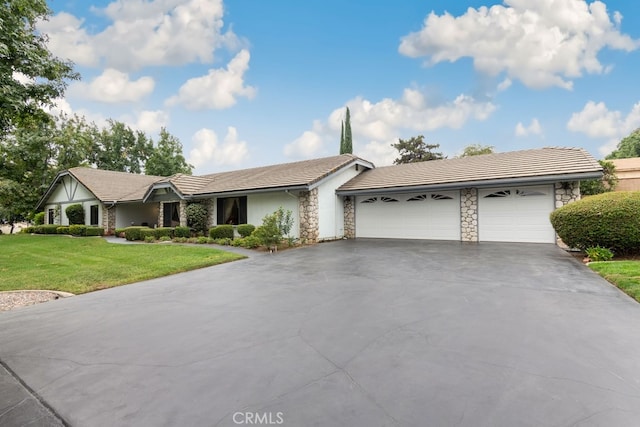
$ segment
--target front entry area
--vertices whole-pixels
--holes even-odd
[[[454,240],[460,240],[460,200],[459,191],[439,191],[437,192],[425,192],[409,194],[396,194],[357,196],[355,200],[356,237],[379,238]]]

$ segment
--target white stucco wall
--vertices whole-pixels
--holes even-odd
[[[148,224],[151,227],[157,224],[158,219],[159,207],[158,203],[125,203],[116,205],[116,228],[124,228],[133,225],[140,225],[144,222]]]
[[[90,225],[90,207],[93,205],[99,205],[98,220],[98,225],[102,226],[102,204],[90,191],[71,176],[66,176],[62,178],[60,183],[51,194],[44,206],[45,218],[45,222],[47,222],[49,209],[59,209],[59,215],[55,220],[55,224],[62,225],[69,225],[69,221],[64,210],[69,206],[75,204],[81,204],[85,212],[85,224]]]
[[[342,198],[335,195],[336,189],[365,170],[364,166],[359,166],[357,172],[355,164],[321,183],[318,187],[319,225],[319,240],[328,240],[344,237],[344,208]]]
[[[299,237],[299,203],[297,195],[282,192],[275,192],[251,194],[247,196],[247,222],[256,226],[261,226],[263,217],[274,212],[281,206],[286,210],[291,210],[294,222],[291,232],[292,237]]]

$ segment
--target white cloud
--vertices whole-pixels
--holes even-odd
[[[608,154],[615,149],[619,141],[636,129],[640,127],[640,102],[636,103],[632,108],[628,114],[615,110],[613,111],[608,109],[604,102],[597,103],[593,101],[589,101],[580,112],[573,113],[566,126],[570,131],[582,133],[591,138],[608,140],[599,148],[599,152],[603,155]]]
[[[215,49],[224,46],[235,46],[240,43],[232,31],[223,31],[223,17],[224,13],[222,0],[118,0],[112,2],[104,9],[93,8],[94,12],[102,14],[113,22],[102,31],[95,34],[89,34],[83,27],[83,21],[71,15],[64,13],[57,14],[47,21],[41,23],[37,26],[49,35],[49,48],[58,56],[71,59],[78,64],[96,66],[99,58],[104,60],[106,66],[122,70],[135,70],[146,66],[181,65],[193,62],[209,63],[213,61]]]
[[[254,98],[256,91],[254,87],[244,85],[244,74],[248,69],[250,55],[247,50],[242,50],[231,60],[225,69],[211,69],[206,76],[189,79],[179,90],[179,94],[166,100],[166,105],[171,106],[179,104],[191,110],[214,109],[224,109],[235,105],[238,97]]]
[[[151,111],[149,110],[145,110],[138,113],[134,123],[131,125],[136,129],[138,129],[148,134],[158,134],[162,127],[166,127],[169,120],[169,116],[167,112],[160,110]]]
[[[491,7],[469,8],[465,14],[455,17],[449,14],[437,15],[433,12],[427,16],[422,29],[404,37],[399,47],[401,53],[410,57],[427,57],[428,64],[436,64],[440,62],[454,62],[463,57],[472,57],[476,70],[494,76],[504,72],[511,79],[518,79],[527,86],[537,88],[555,86],[572,89],[572,79],[579,77],[584,73],[605,73],[610,69],[599,62],[597,55],[604,48],[632,51],[640,47],[640,42],[620,32],[621,15],[616,11],[612,23],[604,3],[597,1],[588,4],[584,1],[570,0],[504,0],[505,5],[496,5]]]
[[[518,122],[515,129],[515,135],[519,137],[523,137],[533,135],[541,135],[543,131],[541,126],[537,118],[533,118],[530,125],[525,127],[522,122]]]
[[[100,102],[109,103],[136,102],[148,95],[153,91],[155,84],[154,79],[150,77],[142,77],[134,81],[130,80],[129,75],[114,69],[108,68],[99,76],[95,78],[89,83],[75,83],[69,87],[69,95],[89,99]]]
[[[217,135],[213,130],[205,128],[198,130],[193,136],[192,140],[194,144],[194,148],[190,150],[188,162],[198,169],[198,174],[204,173],[201,171],[213,171],[212,167],[219,166],[236,166],[246,160],[248,154],[247,143],[240,140],[236,128],[232,127],[228,127],[224,140],[220,143]]]
[[[398,138],[410,133],[433,131],[442,128],[460,129],[468,120],[486,120],[496,108],[491,102],[480,102],[469,96],[461,95],[450,102],[439,104],[433,104],[417,89],[405,89],[400,99],[387,98],[375,103],[360,97],[355,98],[347,102],[350,112],[355,154],[381,165],[390,164],[395,157],[396,152],[391,146]],[[285,156],[292,158],[308,158],[336,151],[339,144],[341,124],[344,117],[345,107],[340,107],[331,112],[327,120],[314,122],[313,129],[306,131],[294,141],[283,148]]]

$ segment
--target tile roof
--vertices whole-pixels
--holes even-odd
[[[583,149],[571,148],[550,147],[544,148],[484,155],[381,167],[364,172],[340,187],[338,191],[344,194],[350,191],[360,191],[380,189],[399,189],[405,187],[410,187],[464,184],[469,185],[483,181],[531,178],[532,181],[546,176],[585,174],[597,175],[602,169],[597,160]]]
[[[103,170],[87,167],[76,167],[68,170],[68,172],[87,188],[100,200],[105,202],[114,201],[128,201],[141,200],[146,191],[150,185],[164,178],[164,177]]]
[[[206,175],[199,177],[193,177],[181,176],[173,177],[169,180],[184,194],[194,195],[268,189],[275,188],[300,187],[313,185],[334,172],[356,161],[360,161],[366,164],[370,163],[350,154],[280,164]]]

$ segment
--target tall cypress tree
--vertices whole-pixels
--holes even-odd
[[[344,153],[352,154],[353,150],[352,137],[352,133],[350,121],[350,111],[348,107],[346,109],[346,117],[345,117],[343,133],[344,133],[344,143],[341,147],[341,154],[346,154]]]

